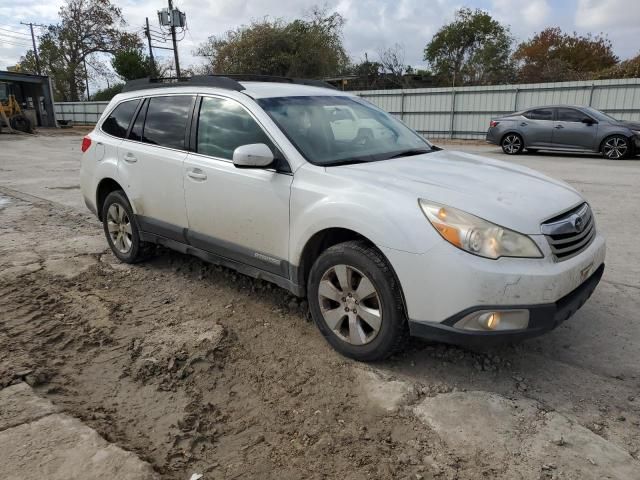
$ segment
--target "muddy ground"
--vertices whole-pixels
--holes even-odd
[[[4,156],[0,181],[0,388],[24,380],[66,412],[86,422],[108,440],[138,454],[167,479],[188,479],[192,473],[204,473],[204,479],[395,478],[531,478],[640,478],[640,319],[637,246],[623,251],[619,245],[634,245],[623,235],[640,231],[640,224],[627,225],[613,241],[615,252],[610,259],[617,273],[608,273],[595,295],[577,316],[546,337],[517,345],[480,352],[414,340],[401,356],[368,366],[348,360],[333,352],[309,321],[305,303],[274,286],[161,248],[149,262],[133,266],[120,264],[108,250],[98,221],[77,207],[77,177],[49,175],[50,196],[40,180],[24,181],[25,160]],[[615,229],[615,222],[605,217],[621,203],[605,204],[597,191],[594,208]],[[623,178],[635,188],[640,168],[630,163],[632,174]],[[49,147],[66,153],[67,138]],[[36,147],[21,139],[11,143],[28,150]],[[64,157],[64,172],[78,161]],[[48,168],[55,172],[55,159],[48,158]]]

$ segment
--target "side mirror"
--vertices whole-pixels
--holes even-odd
[[[581,122],[586,124],[589,125],[593,125],[595,122],[592,118],[586,117],[582,119]]]
[[[241,168],[265,168],[271,165],[274,161],[274,155],[270,148],[265,144],[260,143],[258,144],[249,144],[240,146],[235,149],[233,153],[233,162],[236,167]]]

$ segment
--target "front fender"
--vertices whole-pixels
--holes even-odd
[[[303,167],[296,174],[292,188],[291,203],[291,217],[290,262],[294,265],[299,265],[301,256],[305,246],[316,233],[329,228],[344,228],[355,232],[367,238],[380,248],[389,248],[412,253],[424,253],[434,246],[439,239],[438,235],[425,218],[418,204],[418,199],[403,192],[358,183],[327,172],[322,168],[315,167],[311,168]]]

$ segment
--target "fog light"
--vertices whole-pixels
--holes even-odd
[[[494,331],[517,330],[527,328],[529,321],[529,310],[523,310],[477,311],[472,313],[464,317],[453,326],[456,328],[474,331]]]
[[[495,330],[499,326],[500,322],[500,316],[499,312],[491,312],[489,313],[485,313],[479,316],[478,320],[486,329],[491,330]]]

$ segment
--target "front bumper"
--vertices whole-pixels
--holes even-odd
[[[409,321],[411,335],[437,341],[472,347],[489,346],[535,337],[555,328],[578,311],[593,293],[603,274],[605,265],[601,264],[592,275],[574,290],[554,303],[534,305],[494,306],[484,305],[467,309],[449,318],[441,323],[426,323],[414,321]],[[529,311],[529,323],[527,329],[499,331],[474,331],[464,330],[453,327],[460,319],[476,310],[496,310],[517,309]]]

